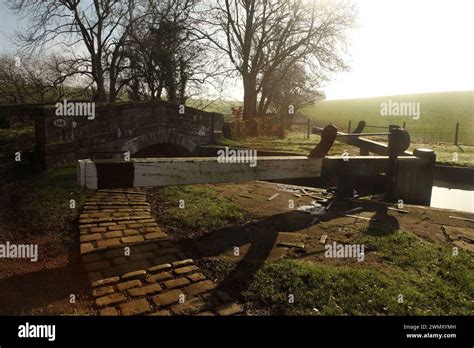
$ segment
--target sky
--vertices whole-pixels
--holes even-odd
[[[8,52],[12,52],[13,49],[10,40],[9,40],[14,32],[17,26],[17,20],[15,16],[11,14],[5,5],[5,0],[0,0],[0,54],[6,53]]]
[[[354,98],[376,96],[443,91],[474,90],[474,0],[452,0],[448,1],[432,0],[357,0],[356,3],[359,9],[358,28],[353,32],[349,64],[351,68],[350,72],[338,74],[332,82],[327,85],[326,92],[328,99]]]
[[[473,0],[354,0],[358,8],[358,25],[351,34],[349,40],[351,44],[348,61],[350,71],[336,74],[324,88],[327,99],[341,99],[428,92],[474,90],[474,4]],[[8,40],[17,26],[16,18],[9,14],[4,5],[4,1],[0,0],[0,54],[11,50]],[[241,100],[243,95],[239,80],[229,83],[226,97]]]

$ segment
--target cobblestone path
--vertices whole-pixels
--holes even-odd
[[[217,289],[214,282],[206,278],[192,259],[188,259],[158,226],[151,214],[149,205],[146,201],[146,191],[139,189],[112,189],[97,191],[85,204],[79,219],[81,259],[91,283],[95,304],[100,315],[243,315],[243,307],[233,302],[227,294]]]

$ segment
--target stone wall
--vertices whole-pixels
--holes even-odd
[[[95,116],[92,120],[85,116],[55,116],[56,108],[52,106],[38,107],[35,118],[35,126],[37,142],[37,152],[46,168],[65,163],[70,163],[78,159],[91,158],[93,154],[107,151],[121,153],[128,151],[132,154],[146,147],[159,143],[172,143],[183,147],[192,152],[200,145],[212,143],[218,137],[222,136],[223,116],[219,114],[206,112],[186,106],[183,111],[179,105],[163,101],[147,101],[143,102],[128,102],[108,104],[95,104]]]

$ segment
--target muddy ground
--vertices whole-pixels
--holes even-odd
[[[321,261],[320,251],[324,250],[320,241],[323,235],[327,235],[327,242],[337,241],[343,243],[350,242],[361,228],[373,226],[381,229],[381,234],[400,229],[410,231],[431,242],[449,244],[474,252],[474,245],[466,240],[474,240],[474,223],[448,218],[452,216],[474,219],[474,214],[405,204],[402,210],[410,211],[407,213],[387,208],[396,206],[365,198],[356,200],[336,200],[324,217],[318,217],[289,208],[289,201],[293,199],[295,207],[306,205],[315,199],[308,197],[298,197],[291,193],[279,189],[278,184],[265,182],[247,182],[249,183],[231,184],[199,185],[213,190],[236,204],[251,220],[241,226],[231,226],[199,236],[194,230],[167,231],[175,239],[187,245],[199,256],[228,256],[234,258],[233,249],[237,245],[240,249],[241,258],[246,257],[271,261],[295,252],[295,248],[279,245],[283,243],[304,243],[304,251],[298,252],[298,258]],[[362,206],[363,211],[352,215],[360,215],[363,219],[341,216],[345,211]],[[268,199],[275,194],[279,195],[273,199]],[[159,214],[159,209],[155,209],[155,214]],[[166,230],[168,226],[161,226]],[[443,232],[442,226],[447,230]]]
[[[26,259],[5,259],[1,261],[0,274],[0,315],[85,315],[95,313],[88,280],[80,262],[77,246],[69,248],[50,246],[58,244],[53,236],[32,236],[23,241],[24,244],[38,244],[40,258],[36,263]],[[71,295],[75,295],[72,303]]]
[[[403,205],[404,212],[388,209],[395,206],[367,198],[353,200],[341,199],[334,202],[325,216],[318,218],[312,215],[289,208],[289,201],[293,200],[295,208],[309,203],[315,199],[307,196],[297,197],[294,193],[282,191],[278,184],[266,182],[249,182],[235,184],[198,185],[214,190],[219,196],[223,196],[236,204],[245,214],[247,221],[241,225],[232,225],[212,231],[198,231],[193,229],[173,228],[164,225],[160,226],[184,247],[190,256],[198,260],[202,260],[201,264],[212,276],[219,261],[230,262],[245,267],[250,277],[266,262],[271,262],[285,258],[297,259],[337,266],[347,264],[358,264],[357,259],[339,258],[326,258],[324,254],[325,248],[321,238],[326,238],[325,244],[335,242],[349,244],[354,242],[361,234],[361,229],[368,228],[381,234],[387,234],[395,230],[409,231],[430,242],[450,245],[474,252],[474,223],[450,218],[449,215],[474,219],[474,214],[410,205]],[[365,250],[365,260],[359,264],[384,271],[383,263],[375,250]],[[356,214],[363,218],[341,216],[345,211],[359,207],[364,210]],[[159,224],[162,204],[154,204],[154,213]],[[228,284],[227,288],[231,290],[236,288],[234,284]],[[269,201],[274,194],[279,195]]]
[[[79,247],[79,236],[76,221],[71,221],[68,225],[49,231],[43,231],[37,228],[33,219],[14,217],[16,201],[9,186],[0,186],[0,243],[8,242],[22,244],[38,244],[38,259],[35,263],[27,259],[4,258],[0,260],[0,315],[85,315],[95,313],[89,282],[80,262]],[[75,302],[71,302],[71,295],[74,295]]]

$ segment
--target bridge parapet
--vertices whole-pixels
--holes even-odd
[[[100,104],[94,105],[94,116],[63,116],[57,115],[57,108],[53,105],[38,108],[35,118],[35,126],[37,142],[37,151],[43,160],[43,167],[50,167],[64,163],[70,163],[77,159],[90,158],[92,153],[102,151],[129,151],[133,153],[145,147],[161,142],[173,143],[192,151],[197,146],[211,143],[222,134],[223,118],[221,114],[207,112],[193,108],[163,101],[144,101],[142,102],[131,102]]]

